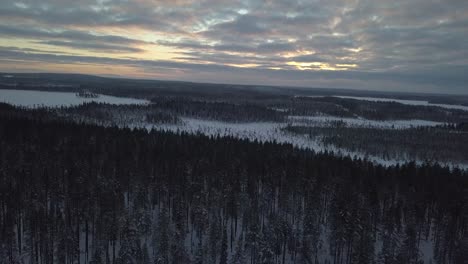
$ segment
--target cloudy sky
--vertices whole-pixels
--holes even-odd
[[[351,88],[449,93],[468,93],[468,0],[462,0],[220,0],[25,0],[21,1],[3,0],[0,6],[0,71],[17,72],[70,72],[143,78],[228,83]]]

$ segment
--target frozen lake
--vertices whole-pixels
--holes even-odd
[[[78,97],[75,93],[67,92],[34,91],[30,90],[12,90],[0,89],[0,102],[3,102],[18,106],[29,107],[55,107],[77,105],[89,102],[105,103],[122,105],[135,104],[146,104],[150,101],[138,99],[115,97],[113,96],[101,95],[97,98],[86,98]]]

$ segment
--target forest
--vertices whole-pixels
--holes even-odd
[[[316,152],[274,142],[261,142],[225,137],[99,125],[73,121],[42,109],[25,109],[0,103],[0,264],[32,263],[36,264],[61,263],[117,264],[190,263],[460,263],[467,259],[468,237],[468,173],[457,168],[451,169],[434,163],[418,165],[413,162],[391,166],[382,166],[365,160],[338,156],[328,152]]]
[[[405,129],[389,129],[362,127],[353,127],[347,126],[342,121],[333,122],[327,127],[322,127],[290,125],[284,128],[287,131],[298,134],[306,134],[312,138],[318,138],[323,144],[334,146],[352,151],[357,151],[371,155],[378,156],[386,160],[401,157],[406,155],[406,159],[411,160],[419,160],[429,162],[449,162],[468,163],[468,132],[464,123],[457,125],[448,125],[432,127],[416,127]]]
[[[468,122],[468,112],[456,109],[447,109],[439,107],[414,105],[406,105],[396,102],[377,102],[329,96],[330,97],[302,97],[294,98],[290,112],[292,115],[313,115],[320,113],[333,116],[348,117],[360,117],[372,120],[393,120],[397,119],[404,120],[427,120],[450,123],[455,123]]]
[[[147,105],[115,105],[91,102],[72,107],[63,107],[56,109],[51,108],[47,109],[52,115],[57,115],[75,120],[107,125],[112,124],[117,124],[123,126],[145,123],[152,124],[177,124],[181,122],[181,117],[237,123],[244,122],[279,122],[283,121],[287,118],[283,113],[257,105],[244,103],[242,104],[235,104],[231,102],[220,102],[200,101],[191,99],[173,98],[158,98],[153,100],[151,104]]]
[[[157,116],[163,112],[171,112],[171,115],[195,117],[232,122],[255,122],[259,121],[272,122],[282,121],[289,116],[308,116],[323,115],[347,118],[363,118],[371,120],[428,120],[437,122],[458,124],[463,123],[468,123],[468,111],[457,109],[449,109],[435,106],[413,105],[407,105],[396,102],[376,102],[338,97],[334,95],[342,95],[362,97],[380,97],[397,99],[418,100],[443,104],[468,105],[468,96],[461,95],[428,94],[364,91],[345,89],[304,88],[292,87],[258,86],[198,83],[154,80],[141,80],[117,78],[108,78],[90,75],[70,74],[43,74],[14,73],[16,74],[0,75],[0,89],[8,89],[71,92],[77,93],[87,91],[98,94],[145,99],[152,102],[151,108],[158,109]]]

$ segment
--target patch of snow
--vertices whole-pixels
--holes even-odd
[[[425,263],[436,263],[434,257],[433,250],[434,252],[434,242],[430,240],[422,240],[418,243],[420,243],[419,250],[420,248],[421,258],[424,262]]]
[[[148,129],[168,130],[176,132],[178,131],[182,131],[195,134],[200,133],[209,136],[234,136],[238,138],[245,139],[256,140],[264,142],[269,141],[276,141],[282,143],[291,143],[290,137],[289,133],[286,133],[281,130],[285,125],[284,123],[264,122],[236,123],[231,123],[218,121],[188,118],[181,118],[182,122],[181,124],[146,125]]]
[[[270,108],[270,109],[275,111],[284,113],[289,111],[289,109],[287,108],[278,108],[272,107],[274,108]]]
[[[138,124],[132,124],[132,127],[137,127],[142,128],[176,132],[185,132],[193,134],[203,134],[209,136],[228,136],[262,142],[274,141],[278,143],[285,143],[290,144],[301,149],[308,149],[317,152],[323,152],[325,151],[332,152],[337,156],[343,157],[348,156],[357,158],[366,159],[376,164],[387,166],[392,166],[414,160],[403,155],[398,159],[385,159],[379,156],[371,155],[355,151],[351,151],[337,147],[333,145],[324,145],[318,136],[312,138],[307,135],[294,134],[283,130],[288,124],[286,123],[263,122],[241,123],[230,123],[218,121],[189,118],[181,118],[182,122],[179,124],[150,124],[146,123]],[[459,164],[441,163],[441,165],[446,165],[452,168],[468,169],[468,164]],[[425,162],[416,160],[417,165]],[[423,124],[428,121],[418,120]],[[403,121],[401,126],[405,125]]]
[[[278,143],[287,143],[299,148],[313,150],[317,152],[332,151],[338,156],[347,156],[361,158],[365,158],[375,163],[381,164],[386,166],[390,166],[405,162],[405,160],[385,160],[379,157],[367,155],[359,152],[350,151],[336,147],[332,145],[325,145],[321,143],[319,138],[311,138],[307,135],[299,135],[282,130],[288,123],[274,123],[270,122],[254,123],[230,123],[217,121],[196,119],[192,118],[181,118],[183,123],[174,125],[172,124],[132,124],[136,127],[143,127],[149,130],[153,129],[160,130],[178,132],[187,132],[192,134],[196,134],[200,133],[209,136],[231,136],[242,139],[256,140],[262,142],[274,141]]]
[[[0,102],[10,103],[14,105],[33,108],[42,107],[55,107],[77,105],[89,102],[116,104],[122,105],[135,104],[148,104],[150,101],[130,98],[125,98],[103,95],[101,95],[97,98],[86,98],[78,97],[75,93],[67,92],[54,92],[44,91],[22,90],[12,90],[0,89]]]

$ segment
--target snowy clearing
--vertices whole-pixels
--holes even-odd
[[[282,131],[282,128],[287,124],[283,123],[263,122],[253,123],[230,123],[218,121],[206,120],[190,118],[182,118],[182,124],[172,125],[143,125],[148,129],[164,130],[176,132],[181,131],[195,134],[200,133],[209,136],[232,136],[243,139],[255,140],[264,142],[269,141],[275,141],[279,143],[291,143],[299,147],[303,147],[313,149],[320,151],[321,147],[318,143],[301,136],[298,136]]]
[[[145,104],[150,103],[146,100],[144,100],[129,98],[125,98],[103,95],[101,95],[97,98],[86,98],[78,97],[75,93],[67,92],[34,91],[32,90],[12,90],[0,89],[0,102],[8,103],[19,106],[35,108],[40,107],[54,107],[78,105],[88,102],[104,103],[125,105],[132,104]]]
[[[267,122],[261,123],[229,123],[217,121],[205,120],[189,118],[182,118],[182,124],[172,125],[136,124],[132,126],[142,128],[178,132],[187,132],[192,134],[196,134],[200,133],[209,136],[231,136],[243,139],[256,140],[261,142],[274,141],[278,143],[288,143],[300,148],[313,150],[317,152],[333,151],[336,156],[347,156],[360,158],[364,158],[377,164],[388,166],[404,163],[410,160],[402,154],[402,159],[391,159],[387,160],[377,156],[367,155],[363,153],[350,151],[330,145],[326,146],[320,142],[320,138],[311,138],[306,135],[299,135],[287,132],[282,130],[288,123],[271,123]],[[468,165],[460,164],[445,164],[451,167],[457,166],[461,168],[468,168]],[[419,164],[425,163],[422,161],[415,161]]]

